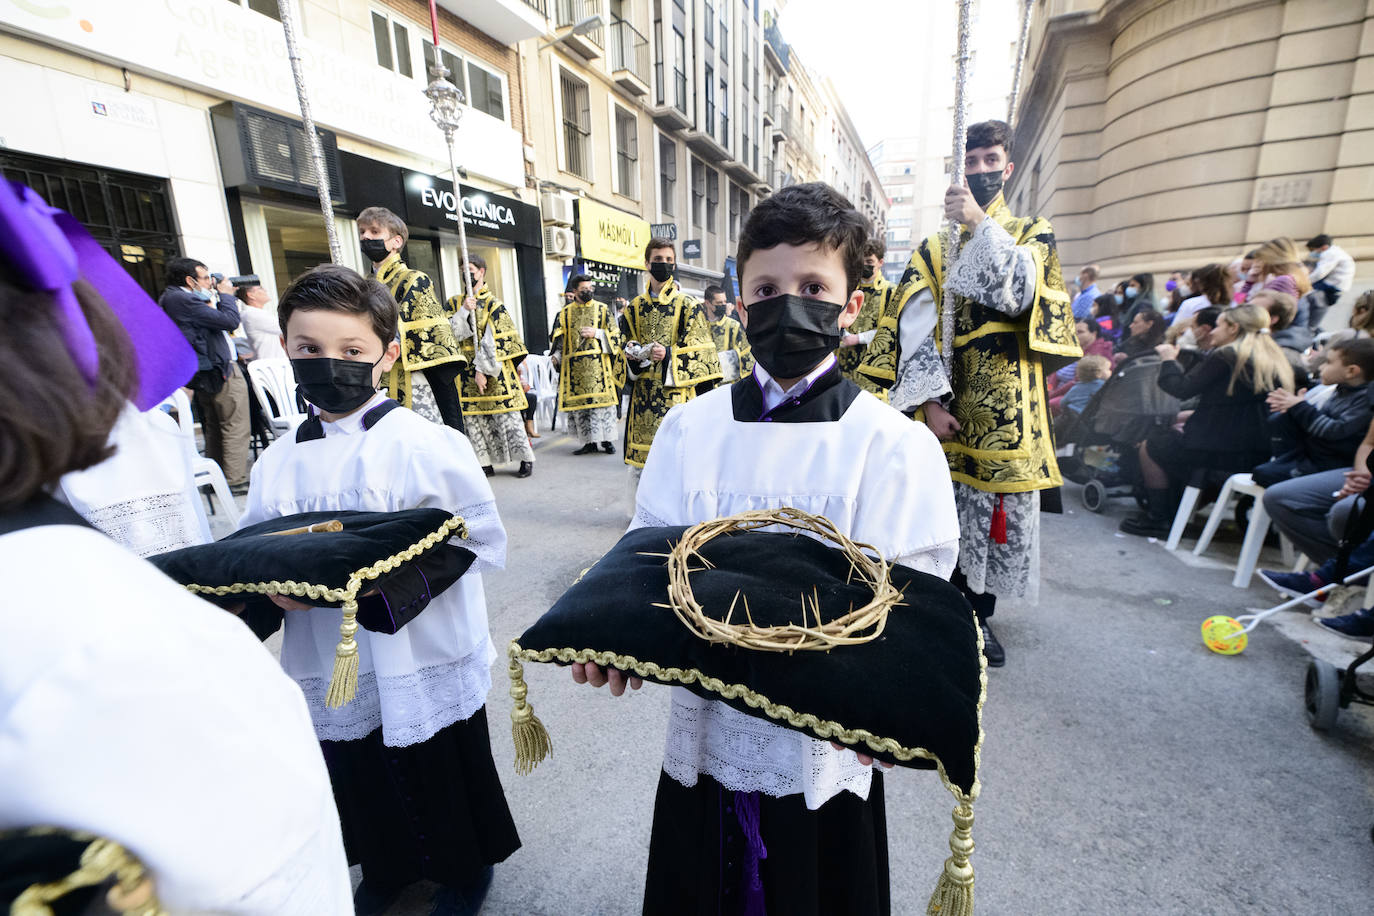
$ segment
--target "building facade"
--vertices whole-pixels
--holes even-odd
[[[1374,142],[1374,4],[1359,0],[1047,0],[1036,7],[1016,139],[1021,167],[1009,189],[1015,210],[1051,216],[1065,267],[1096,261],[1109,278],[1228,262],[1265,239],[1286,235],[1302,242],[1325,231],[1355,257],[1366,287],[1374,254]]]

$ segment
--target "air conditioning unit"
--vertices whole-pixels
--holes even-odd
[[[544,227],[544,245],[546,254],[552,257],[570,258],[575,255],[575,239],[574,234],[569,228],[551,227]]]
[[[571,196],[555,191],[544,191],[541,195],[541,210],[543,222],[558,225],[569,226],[573,225],[573,208]]]

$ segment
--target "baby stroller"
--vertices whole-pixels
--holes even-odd
[[[1159,388],[1157,382],[1162,363],[1157,355],[1150,353],[1123,362],[1093,397],[1081,415],[1066,413],[1059,418],[1056,429],[1059,464],[1063,476],[1083,485],[1082,502],[1089,511],[1102,512],[1108,498],[1133,495],[1143,508],[1144,491],[1140,476],[1136,446],[1158,428],[1166,428],[1174,422],[1180,408],[1180,401]]]

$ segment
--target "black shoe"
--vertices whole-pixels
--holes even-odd
[[[533,462],[527,461],[522,461],[517,472],[514,476],[518,478],[527,478],[531,476],[533,472]]]
[[[365,877],[354,893],[353,898],[355,916],[381,916],[399,897],[407,885],[389,886],[373,885]]]
[[[608,441],[603,441],[601,444],[601,450],[606,454],[610,455],[615,454],[616,450],[614,445]]]
[[[979,625],[983,635],[983,653],[989,667],[1001,667],[1005,665],[1005,653],[1004,649],[991,630],[986,621],[980,621]]]
[[[1139,513],[1123,520],[1119,526],[1121,533],[1145,537],[1153,537],[1159,539],[1168,537],[1172,527],[1171,521],[1160,521],[1145,513]]]
[[[232,496],[246,496],[249,491],[250,486],[249,481],[237,484],[233,484],[228,487]]]
[[[494,477],[495,472],[493,466],[487,465],[489,466],[483,466],[482,469],[486,477]]]
[[[574,455],[584,455],[595,454],[597,451],[597,445],[593,442],[589,442],[573,452]]]
[[[469,881],[457,886],[445,886],[440,888],[436,894],[430,916],[475,916],[480,910],[491,884],[494,868],[488,865],[482,872]]]

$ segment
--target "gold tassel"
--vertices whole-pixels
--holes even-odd
[[[511,683],[510,694],[514,701],[511,714],[512,722],[512,734],[515,750],[515,770],[525,776],[534,770],[536,765],[552,753],[551,739],[545,727],[526,700],[527,688],[523,678],[523,667],[518,658],[519,646],[513,641],[510,648],[510,660],[508,672]]]
[[[927,908],[927,916],[973,916],[974,871],[969,860],[974,848],[971,833],[973,814],[971,803],[962,800],[953,813],[955,827],[949,842],[952,855],[945,861],[944,868]]]
[[[356,617],[358,606],[355,599],[350,598],[342,605],[343,621],[340,628],[341,640],[336,649],[336,657],[325,701],[327,708],[340,708],[353,700],[356,694],[359,665],[358,647],[354,637],[358,628]]]

